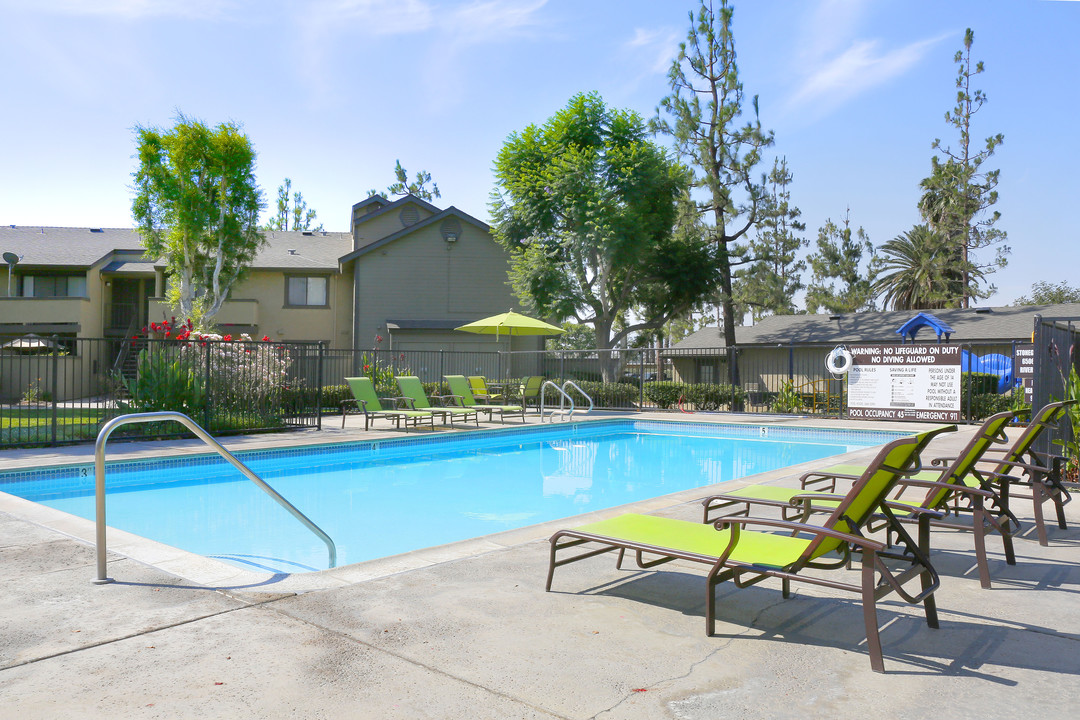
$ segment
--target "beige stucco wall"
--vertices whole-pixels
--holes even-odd
[[[268,335],[272,340],[306,342],[325,342],[329,348],[349,348],[351,340],[351,318],[352,284],[350,275],[322,270],[300,271],[261,270],[251,272],[232,291],[214,321],[223,332],[230,332],[230,326],[256,326],[252,336],[255,340]],[[286,307],[286,275],[328,277],[329,307]],[[159,298],[151,302],[151,317],[158,319],[167,305]]]

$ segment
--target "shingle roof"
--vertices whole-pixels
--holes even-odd
[[[793,315],[769,316],[756,325],[736,327],[736,340],[741,345],[831,344],[864,342],[873,343],[901,343],[903,338],[895,331],[918,311],[883,311],[836,315]],[[951,342],[1024,340],[1032,335],[1034,315],[1080,318],[1080,303],[1054,305],[1008,306],[932,311],[934,315],[954,330]],[[724,347],[723,333],[717,326],[699,330],[673,346],[673,351]],[[915,339],[922,342],[937,342],[937,337],[925,331]]]
[[[93,229],[87,228],[0,226],[0,251],[13,252],[21,256],[20,264],[24,267],[50,267],[87,268],[116,251],[142,251],[141,237],[132,228],[111,228]],[[349,233],[338,232],[266,231],[267,245],[261,249],[252,264],[253,268],[268,270],[338,270],[338,259],[352,249],[352,239]]]
[[[13,252],[21,257],[20,264],[25,267],[58,266],[88,268],[115,250],[142,250],[137,233],[131,228],[91,228],[0,226],[0,251]]]

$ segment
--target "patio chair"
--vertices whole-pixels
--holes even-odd
[[[957,429],[949,425],[915,436],[898,439],[885,446],[821,526],[782,520],[727,516],[710,525],[649,515],[626,514],[573,529],[557,531],[552,537],[546,588],[549,592],[555,567],[612,551],[619,551],[616,567],[620,569],[626,550],[634,551],[638,567],[646,569],[678,559],[707,565],[706,634],[715,634],[715,586],[730,578],[739,589],[773,577],[781,579],[783,597],[789,597],[792,580],[861,594],[871,668],[877,672],[884,672],[875,601],[894,591],[909,604],[922,603],[928,626],[938,627],[934,593],[940,582],[927,557],[928,520],[937,513],[916,509],[921,520],[917,543],[894,518],[885,498],[899,478],[918,465],[918,454],[934,435]],[[840,569],[846,566],[853,547],[861,554],[861,582],[856,585],[801,573],[805,569]],[[872,516],[880,511],[886,517],[901,545],[893,547],[864,536],[861,531]],[[590,543],[602,547],[583,550],[574,556],[556,559],[560,551]],[[918,576],[921,589],[911,593],[904,585]],[[743,529],[755,525],[786,532],[782,534]]]
[[[451,395],[461,399],[463,406],[475,408],[479,412],[487,412],[490,420],[494,413],[498,413],[501,421],[505,422],[505,414],[519,414],[524,424],[525,416],[524,407],[519,405],[509,405],[481,404],[477,403],[473,393],[465,376],[455,375],[448,375],[443,377],[448,385]]]
[[[478,425],[478,413],[476,409],[454,404],[448,405],[432,405],[428,398],[418,377],[414,376],[398,376],[396,379],[401,393],[411,410],[425,410],[442,417],[443,421],[452,425],[455,417],[460,417],[466,420],[471,419]],[[432,397],[442,400],[441,395]]]
[[[394,420],[397,428],[401,428],[401,421],[405,421],[406,431],[410,420],[417,429],[421,420],[429,420],[434,428],[434,414],[426,411],[414,410],[383,409],[380,400],[376,394],[372,380],[368,377],[347,377],[345,379],[353,395],[353,399],[347,399],[342,402],[342,427],[345,428],[346,414],[346,406],[351,403],[355,403],[360,411],[364,413],[364,430],[368,430],[370,422],[377,418],[386,418]]]
[[[929,521],[932,527],[972,531],[980,581],[983,588],[991,588],[991,583],[984,536],[994,532],[1001,534],[1007,563],[1014,566],[1016,562],[1012,539],[1021,526],[1009,508],[1007,494],[1003,497],[995,492],[976,465],[994,443],[1006,443],[1005,428],[1015,417],[1015,412],[1002,412],[987,419],[955,459],[943,469],[928,469],[898,480],[897,491],[887,502],[899,522],[915,522],[920,516],[911,513],[911,507],[941,512],[943,517]],[[707,498],[703,502],[705,523],[712,523],[720,518],[712,513],[718,511],[739,515],[750,515],[752,507],[768,506],[780,509],[783,520],[796,517],[805,522],[810,512],[833,512],[842,496],[835,495],[838,480],[857,480],[866,466],[844,464],[804,474],[800,479],[801,489],[764,485],[753,485]],[[903,497],[906,491],[925,489],[923,497]],[[879,529],[875,520],[868,524],[870,530]]]
[[[1049,544],[1043,505],[1050,501],[1054,503],[1059,529],[1068,529],[1063,508],[1072,499],[1061,477],[1064,458],[1037,452],[1033,447],[1036,440],[1046,429],[1054,427],[1067,415],[1069,408],[1077,400],[1067,400],[1047,404],[1032,416],[1031,420],[1009,448],[991,450],[1003,453],[1001,458],[984,457],[981,461],[984,465],[992,465],[994,470],[982,472],[989,481],[999,486],[999,493],[1010,497],[1031,500],[1038,541],[1043,547]],[[1013,487],[1022,487],[1030,491],[1031,495],[1017,495]]]
[[[503,396],[500,392],[493,392],[493,388],[489,388],[485,376],[468,376],[468,383],[473,395],[476,400],[486,403],[491,402],[499,402]]]
[[[541,388],[545,380],[545,376],[530,376],[525,378],[519,387],[518,392],[520,399],[522,405],[527,408],[530,403],[536,406],[538,411],[541,397]]]

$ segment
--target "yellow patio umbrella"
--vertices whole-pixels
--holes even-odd
[[[456,328],[456,330],[479,334],[490,334],[495,335],[497,340],[502,333],[512,336],[533,335],[540,336],[562,334],[564,330],[541,320],[529,317],[512,311],[488,317]]]

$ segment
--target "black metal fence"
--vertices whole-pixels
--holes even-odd
[[[1069,398],[1080,399],[1080,325],[1075,318],[1046,318],[1036,315],[1033,337],[1034,355],[1032,399],[1034,407],[1040,407],[1046,403]],[[1076,429],[1071,422],[1062,422],[1054,432],[1044,433],[1039,439],[1035,448],[1038,452],[1061,454],[1070,442],[1074,442]],[[1075,409],[1071,415],[1078,415]]]
[[[219,434],[319,426],[320,418],[319,396],[322,385],[322,347],[313,343],[277,343],[135,339],[72,339],[46,338],[31,345],[0,350],[0,447],[69,443],[94,439],[103,423],[122,413],[173,410],[183,411],[212,432]],[[180,435],[176,426],[133,425],[118,431],[118,435]]]
[[[571,379],[590,395],[598,409],[777,412],[843,417],[846,407],[846,382],[828,373],[824,360],[833,345],[812,344],[681,350],[652,348],[597,351],[479,352],[326,349],[321,343],[181,342],[161,340],[97,339],[63,340],[52,338],[37,346],[0,351],[0,447],[93,440],[103,422],[121,413],[167,409],[185,411],[211,432],[222,433],[319,426],[324,412],[337,412],[348,393],[343,378],[369,374],[383,395],[396,395],[396,375],[416,375],[426,383],[440,383],[447,374],[480,375],[514,390],[528,376],[543,376],[560,384]],[[1015,370],[992,391],[966,381],[961,399],[964,419],[973,421],[1024,401],[1022,393],[1008,392],[1016,381]],[[1016,369],[1023,351],[1018,343],[965,345],[972,370],[993,359]],[[1056,321],[1043,321],[1060,349],[1076,353],[1076,327]],[[1036,403],[1063,390],[1052,384],[1060,371],[1036,368]],[[164,435],[170,430],[139,425],[126,430]]]

